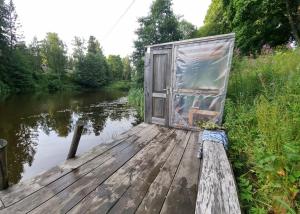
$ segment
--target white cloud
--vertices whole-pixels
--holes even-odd
[[[72,41],[75,35],[86,38],[86,39],[91,35],[97,36],[103,48],[106,55],[111,54],[119,54],[124,56],[132,52],[133,41],[135,37],[134,31],[138,28],[137,18],[148,14],[152,0],[136,0],[134,4],[123,18],[106,39],[104,40],[105,35],[106,35],[120,16],[132,1],[132,0],[67,0],[14,0],[26,41],[30,42],[35,35],[42,40],[47,32],[57,32],[62,40],[64,40],[70,50]],[[207,10],[211,0],[173,0],[173,7],[176,14],[183,15],[185,19],[189,21],[198,27],[202,25]]]

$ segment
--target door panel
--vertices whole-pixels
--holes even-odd
[[[165,93],[164,90],[165,88],[166,90],[166,75],[167,71],[168,55],[166,54],[154,54],[153,57],[153,92],[158,92]]]
[[[162,50],[152,50],[150,56],[150,62],[149,71],[150,75],[148,76],[149,80],[144,80],[152,82],[149,85],[151,89],[144,93],[150,93],[150,98],[147,100],[151,102],[150,104],[152,106],[146,111],[151,114],[151,123],[154,123],[164,125],[168,125],[169,121],[169,108],[168,110],[169,102],[169,90],[170,86],[171,64],[171,49],[166,49]]]
[[[154,97],[153,100],[153,108],[152,106],[153,111],[152,115],[153,117],[162,118],[164,119],[165,113],[165,98]]]

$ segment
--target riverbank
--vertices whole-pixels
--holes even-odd
[[[300,131],[300,49],[294,50],[279,50],[253,58],[235,56],[231,70],[225,107],[224,122],[230,142],[229,155],[237,181],[242,208],[247,213],[296,213],[300,211]],[[129,103],[139,109],[139,114],[144,115],[143,89],[131,89],[128,98]]]
[[[0,101],[4,101],[8,98],[12,96],[19,95],[29,95],[52,94],[67,93],[65,92],[72,93],[78,93],[82,92],[106,90],[115,90],[128,92],[131,86],[130,81],[123,80],[115,81],[110,82],[104,86],[96,88],[91,88],[83,87],[75,82],[71,77],[66,76],[61,79],[54,77],[49,76],[45,75],[47,76],[40,77],[38,81],[33,88],[24,90],[23,91],[11,89],[8,87],[0,84]]]

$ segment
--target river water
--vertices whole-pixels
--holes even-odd
[[[72,94],[68,93],[51,95],[25,95],[12,97],[0,103],[0,138],[8,140],[8,159],[9,181],[14,184],[34,176],[50,168],[63,162],[66,158],[72,138],[76,122],[80,119],[86,124],[80,142],[77,153],[79,155],[89,150],[93,147],[99,144],[105,143],[114,136],[128,130],[138,123],[137,115],[135,110],[127,105],[126,93],[117,91],[96,91],[94,92],[88,92]]]

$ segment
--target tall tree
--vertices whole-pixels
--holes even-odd
[[[293,36],[299,45],[300,43],[300,0],[285,0],[286,9],[287,11],[287,15],[290,25]]]
[[[0,0],[0,96],[3,97],[3,96],[8,94],[10,90],[10,89],[7,83],[8,81],[8,69],[7,71],[9,60],[9,48],[8,44],[7,31],[6,33],[8,23],[7,20],[7,9],[5,3],[4,5],[4,0]]]
[[[73,42],[73,53],[72,55],[75,61],[76,62],[77,62],[83,59],[85,55],[86,50],[85,41],[84,39],[79,37],[75,36]]]
[[[98,54],[103,55],[102,49],[101,49],[99,41],[93,36],[90,36],[88,41],[88,45],[87,50],[88,48],[88,53],[93,54]]]
[[[8,25],[7,32],[9,40],[9,44],[11,51],[16,44],[17,44],[17,40],[22,36],[18,35],[18,30],[20,27],[20,25],[18,21],[18,17],[16,11],[15,6],[12,0],[10,0],[7,6],[7,15]]]
[[[218,0],[213,0],[210,6],[205,19],[205,25],[199,29],[199,36],[203,36],[234,32],[236,33],[236,43],[238,48],[244,53],[255,52],[259,52],[264,45],[267,44],[273,47],[287,43],[292,36],[291,26],[287,15],[288,13],[286,5],[286,2],[292,2],[289,0]],[[291,14],[295,14],[296,8],[296,4],[292,4]]]
[[[65,46],[62,41],[63,40],[60,40],[57,33],[47,33],[46,38],[43,40],[42,45],[42,53],[44,62],[49,69],[60,78],[65,74],[65,73],[66,59],[67,61],[66,54]]]
[[[131,61],[129,57],[127,56],[122,59],[123,67],[123,79],[126,80],[131,80],[131,76],[132,70]]]
[[[182,35],[182,39],[188,39],[192,38],[196,36],[196,26],[195,26],[191,23],[185,20],[185,19],[181,19],[183,20],[180,20],[179,25],[179,30]]]
[[[151,6],[149,15],[138,19],[139,27],[136,32],[138,37],[136,41],[134,41],[134,47],[135,49],[132,56],[134,65],[136,70],[136,74],[135,78],[137,82],[138,86],[142,87],[143,83],[144,63],[143,59],[145,52],[145,46],[160,43],[180,40],[183,37],[179,29],[179,22],[172,9],[172,0],[155,0]]]
[[[94,88],[102,86],[106,84],[108,80],[108,72],[106,60],[101,49],[100,44],[96,39],[95,37],[91,36],[90,37],[88,41],[88,50],[86,56],[81,60],[77,62],[75,72],[75,77],[78,83],[85,87],[90,87]]]
[[[107,64],[108,64],[109,71],[112,75],[113,80],[120,80],[122,79],[123,71],[123,65],[121,57],[118,55],[109,55],[107,60]]]
[[[32,57],[32,64],[33,72],[39,73],[40,71],[41,73],[42,65],[41,46],[41,42],[39,41],[38,41],[37,37],[34,37],[32,41],[29,45],[29,49]]]

